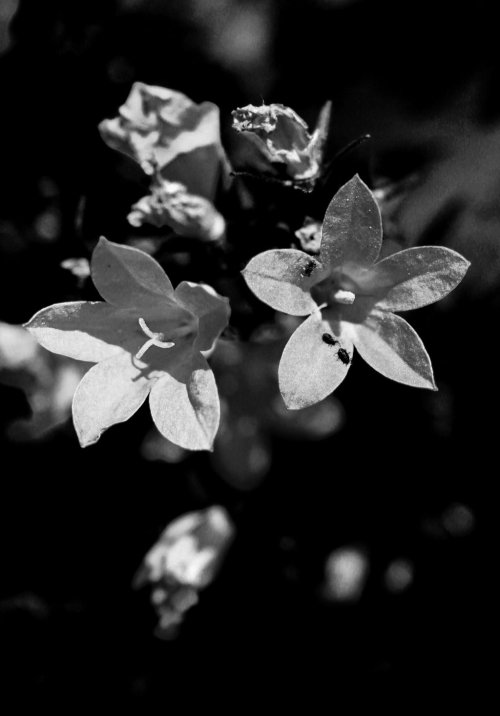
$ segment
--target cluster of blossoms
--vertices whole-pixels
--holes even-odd
[[[292,319],[278,369],[280,391],[287,409],[311,407],[331,394],[348,374],[355,349],[367,363],[384,376],[409,386],[436,389],[430,359],[418,335],[397,312],[426,306],[444,297],[462,280],[469,264],[460,254],[443,247],[413,247],[381,258],[382,222],[376,197],[357,175],[335,192],[322,216],[316,216],[306,202],[301,224],[287,227],[288,244],[273,239],[262,253],[238,245],[238,231],[255,223],[240,203],[241,219],[233,206],[227,214],[219,207],[238,195],[233,186],[251,181],[233,171],[221,143],[218,107],[208,102],[197,105],[178,91],[136,83],[116,118],[101,122],[100,131],[105,143],[136,161],[151,180],[150,193],[134,204],[127,219],[132,227],[165,227],[219,251],[220,276],[211,275],[209,284],[183,281],[174,287],[159,262],[143,250],[101,238],[93,251],[89,272],[102,301],[72,301],[43,308],[25,326],[50,351],[95,364],[83,377],[73,398],[73,420],[82,447],[96,442],[106,429],[131,417],[148,397],[153,420],[161,435],[187,450],[211,450],[219,427],[220,414],[218,389],[209,362],[219,340],[245,334],[253,305],[238,277],[241,271],[251,294],[275,311],[306,319],[299,325]],[[331,106],[327,102],[312,133],[294,110],[279,104],[243,107],[233,111],[233,125],[253,158],[247,174],[259,175],[286,190],[300,189],[306,197],[326,191],[325,148]],[[231,329],[228,333],[230,302],[219,290],[231,296]],[[278,325],[271,311],[267,322]]]

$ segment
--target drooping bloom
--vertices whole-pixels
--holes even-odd
[[[207,509],[188,513],[179,517],[169,524],[146,555],[143,562],[134,579],[134,587],[140,587],[148,583],[152,588],[151,598],[160,619],[155,634],[161,638],[170,638],[175,635],[177,626],[182,623],[186,611],[198,602],[198,593],[214,580],[221,566],[224,556],[234,537],[234,526],[226,510],[220,506],[213,506]]]
[[[233,128],[249,137],[257,145],[279,177],[307,190],[312,189],[319,175],[322,161],[331,108],[331,103],[327,102],[322,110],[315,130],[310,134],[306,123],[292,108],[279,104],[274,104],[258,106],[248,105],[233,111]]]
[[[148,397],[153,420],[160,432],[174,443],[191,450],[211,449],[219,421],[219,399],[214,377],[203,353],[210,350],[227,323],[229,315],[229,302],[208,286],[183,281],[174,289],[163,269],[151,256],[137,249],[116,244],[101,238],[92,255],[90,276],[104,301],[77,301],[52,305],[40,311],[25,325],[42,346],[53,352],[96,364],[84,375],[73,397],[73,419],[81,445],[86,446],[95,443],[107,428],[130,418]]]
[[[195,103],[185,95],[172,89],[135,82],[127,99],[119,109],[119,116],[101,121],[99,128],[102,138],[110,147],[135,159],[146,173],[151,175],[158,171],[167,179],[180,182],[186,186],[189,192],[213,200],[220,173],[227,172],[227,160],[221,144],[219,110],[212,102]]]
[[[160,178],[152,183],[150,194],[141,198],[132,208],[128,216],[128,220],[131,225],[138,227],[147,222],[157,227],[170,226],[179,236],[188,236],[210,242],[220,241],[225,234],[225,220],[210,201],[202,197],[188,193],[186,187],[178,182],[171,182]]]
[[[323,224],[320,251],[317,258],[295,249],[280,249],[263,252],[252,259],[243,272],[247,283],[256,296],[273,308],[297,316],[309,316],[291,336],[283,352],[279,368],[280,389],[288,408],[301,408],[323,399],[341,383],[350,368],[354,346],[365,361],[386,377],[411,386],[435,389],[430,360],[421,340],[412,327],[394,312],[410,310],[428,305],[443,298],[461,281],[470,263],[456,252],[444,247],[413,247],[378,260],[382,244],[382,230],[380,212],[372,193],[357,175],[337,192],[327,209]]]

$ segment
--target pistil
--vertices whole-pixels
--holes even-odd
[[[138,319],[138,321],[141,328],[148,339],[136,354],[136,359],[140,360],[147,350],[152,346],[160,348],[170,348],[174,346],[175,342],[165,340],[164,334],[160,332],[153,332],[147,325],[144,319],[142,317]]]
[[[338,303],[346,305],[350,305],[354,303],[355,299],[355,295],[352,291],[341,289],[337,289],[332,296],[332,300]]]

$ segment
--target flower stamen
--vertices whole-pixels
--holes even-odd
[[[155,346],[159,348],[170,348],[174,346],[176,342],[168,341],[164,341],[165,337],[163,333],[159,332],[153,332],[147,325],[144,319],[141,316],[138,320],[139,324],[145,335],[149,338],[135,355],[136,359],[140,360],[142,357],[151,346]]]

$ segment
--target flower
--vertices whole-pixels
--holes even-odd
[[[174,443],[192,450],[211,449],[219,421],[219,399],[214,377],[203,353],[209,351],[229,320],[229,302],[208,286],[182,281],[175,290],[159,263],[143,251],[111,242],[101,238],[92,255],[91,276],[104,301],[77,301],[52,305],[40,311],[25,325],[41,345],[53,352],[96,364],[84,375],[73,397],[73,421],[82,447],[95,443],[107,428],[130,418],[148,397],[153,420],[160,432]]]
[[[45,438],[66,421],[70,415],[72,396],[84,372],[82,365],[67,358],[49,354],[40,347],[35,339],[26,329],[21,326],[0,322],[0,383],[22,389],[31,410],[30,416],[15,418],[8,423],[7,434],[10,439],[16,441],[31,441]]]
[[[177,518],[166,527],[156,543],[148,552],[134,579],[134,586],[138,588],[148,583],[153,587],[151,598],[160,619],[155,635],[162,638],[169,638],[175,635],[175,629],[182,621],[185,612],[198,602],[198,592],[210,584],[216,576],[221,566],[223,558],[234,536],[234,526],[226,510],[220,506],[213,506],[207,509],[188,513]]]
[[[320,252],[316,259],[297,249],[270,250],[253,257],[243,272],[244,278],[257,297],[275,309],[295,316],[309,316],[293,333],[284,349],[279,366],[280,390],[288,408],[297,409],[316,403],[332,392],[344,379],[351,364],[354,347],[373,368],[388,378],[411,386],[436,389],[430,360],[421,340],[412,327],[392,311],[405,311],[428,305],[443,298],[461,281],[470,263],[455,251],[442,247],[415,247],[397,252],[377,262],[383,241],[380,211],[371,191],[357,175],[337,192],[327,209],[322,228]]]
[[[218,241],[223,238],[225,231],[225,220],[210,201],[203,197],[190,194],[182,184],[165,180],[160,177],[158,181],[153,182],[151,188],[151,194],[143,197],[134,205],[128,216],[129,223],[133,226],[139,227],[144,223],[149,223],[157,227],[170,226],[177,234],[207,241]]]
[[[275,104],[258,106],[248,105],[233,111],[233,128],[249,137],[255,143],[282,178],[287,179],[293,184],[311,191],[320,172],[326,135],[330,117],[331,103],[327,102],[321,111],[317,126],[311,136],[305,122],[294,110],[281,104]]]
[[[215,104],[208,102],[196,104],[184,94],[171,89],[135,82],[125,103],[119,109],[119,117],[104,120],[98,125],[101,136],[108,146],[129,156],[140,164],[145,173],[152,175],[156,170],[160,170],[165,178],[181,182],[188,187],[189,192],[213,200],[220,173],[227,168],[227,161],[220,139],[219,109]]]

